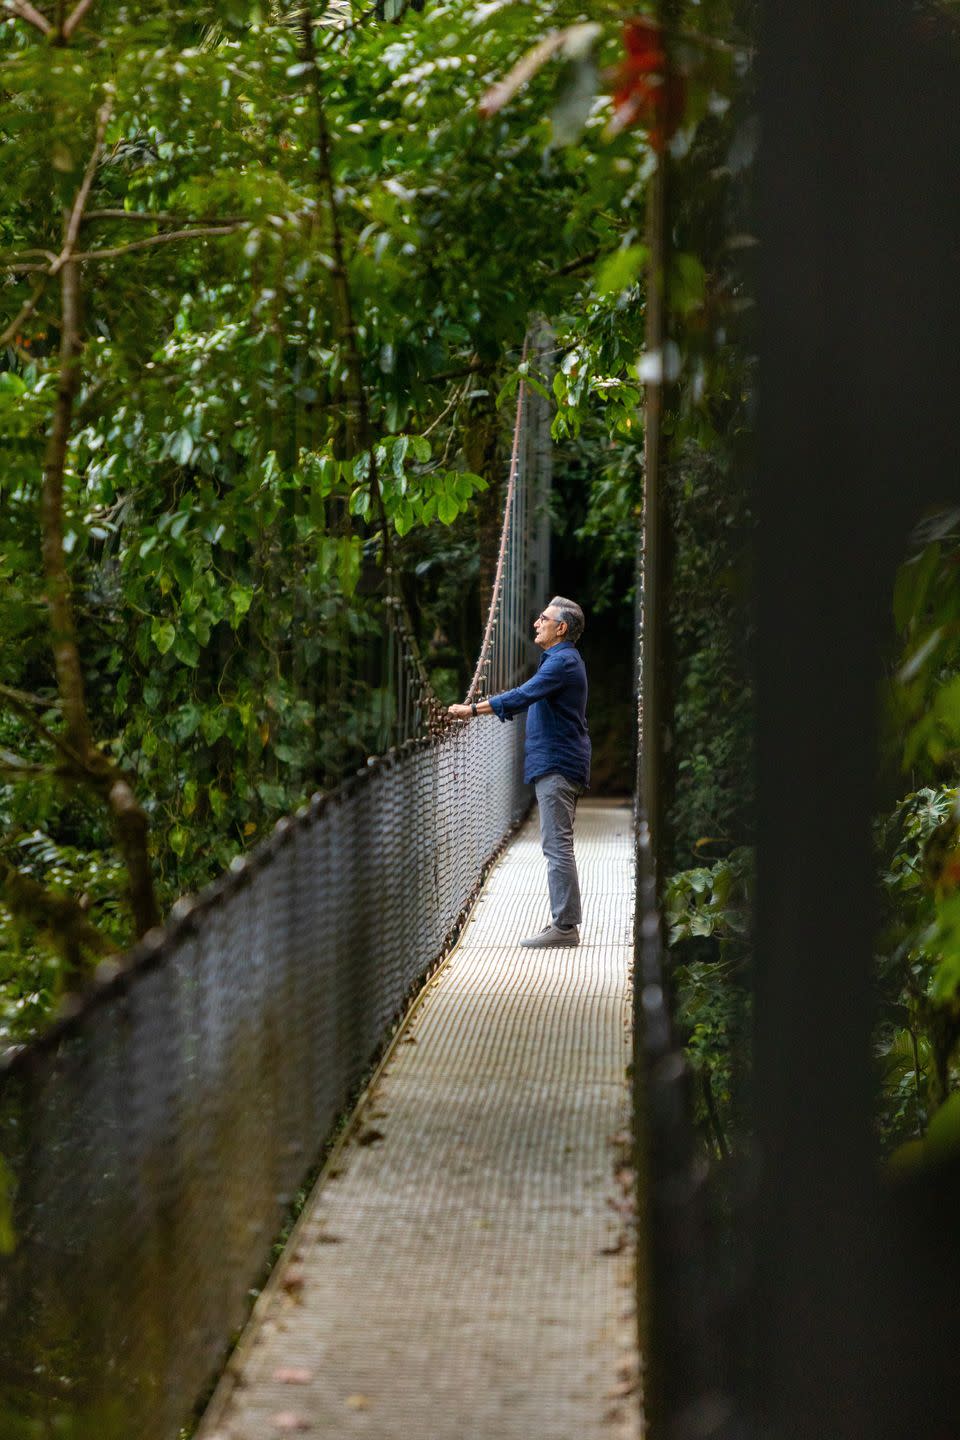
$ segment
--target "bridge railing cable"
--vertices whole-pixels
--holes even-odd
[[[314,798],[198,897],[177,903],[164,931],[152,933],[117,965],[100,967],[95,988],[36,1042],[0,1058],[0,1180],[12,1199],[13,1249],[0,1257],[0,1434],[7,1440],[55,1434],[111,1440],[174,1440],[220,1365],[265,1272],[283,1219],[408,998],[453,942],[490,861],[529,805],[521,769],[523,724],[450,724],[433,693],[399,602],[391,601],[386,684],[395,703],[391,747],[337,789]],[[521,677],[531,619],[543,602],[544,573],[526,562],[545,553],[545,478],[523,436],[528,423],[545,424],[521,386],[495,594],[472,694]]]

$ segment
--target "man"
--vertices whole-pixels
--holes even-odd
[[[552,920],[540,933],[519,942],[529,948],[578,944],[581,904],[573,841],[573,828],[577,799],[589,781],[591,746],[586,724],[587,677],[583,660],[575,646],[586,624],[581,607],[560,596],[554,598],[534,622],[535,642],[543,652],[536,674],[523,685],[471,705],[451,704],[449,714],[458,719],[495,714],[503,723],[528,710],[525,744],[524,781],[534,784],[539,809],[542,849],[546,859]]]

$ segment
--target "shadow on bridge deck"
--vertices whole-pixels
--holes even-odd
[[[324,1437],[423,1437],[427,1440],[632,1440],[639,1434],[632,1256],[622,1210],[622,1162],[628,1142],[629,972],[632,954],[632,829],[629,809],[585,802],[578,816],[576,845],[586,913],[580,948],[526,951],[515,943],[549,918],[534,815],[495,866],[458,947],[421,997],[334,1160],[325,1170],[199,1428],[198,1440],[258,1440],[295,1431]]]

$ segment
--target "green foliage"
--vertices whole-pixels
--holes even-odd
[[[718,445],[711,451],[684,441],[669,476],[675,552],[671,617],[674,675],[675,780],[671,819],[675,865],[683,866],[707,844],[710,854],[744,843],[750,833],[752,806],[752,691],[749,668],[750,617],[746,608],[750,516],[742,490],[742,479]]]
[[[677,997],[676,1018],[686,1035],[686,1053],[699,1083],[698,1109],[719,1152],[724,1155],[742,1134],[744,1125],[744,1067],[750,1044],[750,978],[753,851],[742,846],[712,865],[679,871],[668,880],[664,896],[665,916],[675,957],[673,980]]]
[[[672,868],[666,887],[676,1016],[696,1080],[696,1114],[710,1149],[721,1157],[742,1147],[749,1122],[745,1105],[750,1061],[752,965],[753,701],[750,648],[753,621],[748,602],[752,519],[741,450],[748,431],[754,368],[750,297],[733,237],[742,230],[743,184],[730,160],[749,122],[749,81],[730,90],[731,106],[709,105],[695,134],[683,137],[672,180],[674,246],[666,279],[670,337],[661,361],[670,384],[663,428],[664,466],[672,545],[670,603],[671,790],[667,837]]]
[[[930,517],[917,531],[915,551],[898,570],[893,597],[893,619],[899,641],[900,657],[888,690],[888,753],[895,752],[904,769],[931,775],[955,775],[960,761],[960,588],[957,584],[957,567],[960,562],[960,511],[950,510]]]
[[[610,292],[637,270],[623,168],[638,175],[649,153],[642,134],[603,138],[609,101],[595,98],[599,74],[619,53],[619,6],[597,6],[596,25],[488,119],[477,108],[483,94],[551,28],[579,21],[574,4],[487,5],[392,7],[389,25],[364,5],[317,7],[306,48],[303,20],[241,0],[129,5],[105,0],[63,47],[12,14],[0,20],[6,50],[0,92],[0,260],[7,263],[0,331],[16,321],[0,361],[0,681],[28,693],[47,733],[62,729],[45,609],[39,509],[42,462],[57,395],[62,299],[58,280],[15,268],[60,252],[63,220],[94,157],[80,234],[83,341],[80,384],[65,466],[65,537],[90,714],[100,746],[133,777],[149,820],[161,903],[204,883],[316,786],[329,785],[389,742],[390,699],[380,683],[385,549],[417,624],[424,657],[444,698],[456,697],[475,649],[480,614],[477,497],[495,507],[509,416],[487,467],[467,462],[465,437],[479,404],[519,377],[517,355],[533,312],[576,314],[595,254],[619,256],[605,281]],[[93,808],[63,786],[49,742],[20,713],[0,711],[0,856],[59,894],[74,897],[112,945],[128,943],[123,878],[112,839]],[[23,925],[0,902],[0,1012],[9,1035],[23,1035],[75,980],[52,940]],[[625,434],[639,394],[635,379],[594,387]],[[105,100],[110,107],[99,158],[93,144]]]
[[[885,1148],[892,1148],[898,1164],[936,1159],[957,1141],[956,1113],[960,1075],[960,673],[960,590],[956,581],[960,557],[960,514],[954,510],[929,516],[917,530],[912,551],[897,573],[893,596],[893,621],[898,639],[898,655],[885,691],[885,745],[888,768],[908,772],[919,785],[877,822],[882,914],[878,951],[880,1013],[876,1043],[882,1083],[878,1121]]]

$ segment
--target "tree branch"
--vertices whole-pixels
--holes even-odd
[[[234,233],[243,226],[255,223],[249,219],[223,226],[201,226],[175,231],[169,231],[118,246],[87,251],[71,252],[69,258],[78,264],[121,257],[127,254],[164,244],[197,238],[226,236]],[[62,251],[49,265],[17,260],[0,265],[0,269],[10,272],[21,273],[39,272],[48,278],[57,274],[65,262]]]
[[[44,462],[44,475],[41,493],[41,545],[53,652],[59,691],[63,706],[66,741],[80,758],[82,769],[93,746],[85,700],[85,687],[79,655],[70,581],[63,546],[63,493],[65,466],[75,400],[80,380],[80,303],[78,267],[65,244],[68,257],[61,270],[61,327],[60,364],[56,399]]]
[[[65,960],[76,969],[82,964],[82,951],[87,950],[99,957],[115,952],[116,947],[88,918],[83,908],[73,897],[49,891],[39,882],[0,857],[0,898],[12,913],[50,935],[62,948]]]
[[[93,4],[93,0],[80,0],[64,23],[61,30],[62,37],[66,42],[70,39],[81,23],[84,17]]]
[[[27,0],[3,0],[4,9],[29,23],[46,35],[52,34],[54,28],[50,21]]]
[[[579,269],[593,264],[603,253],[602,249],[598,248],[575,258],[548,272],[544,278],[548,279],[559,278],[574,273]]]
[[[59,708],[59,701],[54,697],[45,697],[35,693],[0,684],[0,689],[9,699],[14,699],[22,705],[38,707],[45,710],[55,709]]]
[[[149,822],[146,814],[137,799],[132,785],[121,771],[111,763],[103,788],[104,797],[112,815],[118,843],[126,868],[129,881],[131,908],[138,937],[142,937],[147,931],[160,923],[160,915],[155,895],[149,849]]]
[[[66,262],[71,258],[79,233],[82,218],[99,160],[106,130],[112,111],[112,100],[108,98],[99,108],[97,118],[97,128],[93,147],[79,188],[65,228],[63,247],[60,254],[50,267],[51,276],[56,275]]]
[[[48,729],[34,712],[33,706],[37,703],[38,698],[0,683],[0,702],[5,702],[8,708],[20,716],[40,738],[44,740],[69,761],[71,767],[80,775],[89,774],[89,769],[82,755],[65,739]]]
[[[114,220],[164,224],[174,224],[182,226],[224,225],[239,225],[253,223],[253,217],[243,216],[185,216],[170,212],[129,211],[119,208],[105,208],[85,211],[82,224],[100,221]]]
[[[53,773],[49,767],[39,762],[29,761],[18,755],[5,749],[0,748],[0,775],[5,774],[14,778],[34,777],[38,775]]]
[[[76,253],[73,257],[77,263],[109,259],[171,242],[196,238],[226,236],[236,232],[244,224],[252,224],[251,220],[224,226],[202,226],[163,233],[115,247],[111,247]]]
[[[51,264],[56,258],[56,253],[48,249],[39,247],[28,248],[18,252],[11,259],[11,264],[18,262],[29,257],[43,257]]]
[[[90,742],[90,748],[82,754],[62,737],[49,730],[34,713],[32,705],[44,702],[39,698],[0,683],[0,698],[68,762],[66,769],[53,771],[57,776],[85,780],[98,792],[111,812],[118,842],[129,876],[131,906],[138,935],[142,935],[159,921],[149,858],[147,817],[137,800],[131,783],[119,768]],[[32,765],[0,750],[0,769],[14,774],[51,773],[47,767]]]
[[[4,347],[16,337],[23,325],[33,313],[44,293],[50,277],[46,275],[41,277],[35,286],[32,294],[21,308],[17,315],[0,335],[0,348]]]
[[[63,492],[66,457],[80,375],[80,347],[79,269],[76,257],[70,257],[62,267],[61,361],[56,404],[46,452],[41,497],[41,544],[55,666],[65,722],[66,745],[76,754],[79,772],[91,785],[109,809],[130,882],[130,901],[138,937],[160,922],[149,857],[147,816],[136,800],[132,786],[116,765],[94,745],[85,698],[85,685],[79,650],[71,585],[63,548]]]
[[[448,403],[433,421],[422,432],[423,438],[427,438],[462,401],[466,390],[466,385],[456,389]]]
[[[475,355],[466,365],[433,374],[427,377],[425,383],[443,383],[448,381],[460,379],[480,373],[485,374],[492,372],[495,367],[493,362],[483,362]]]

